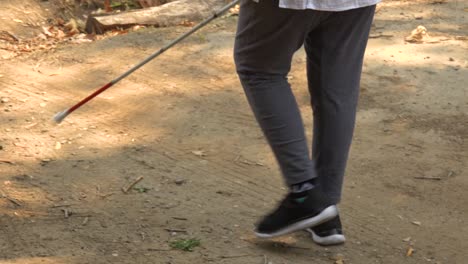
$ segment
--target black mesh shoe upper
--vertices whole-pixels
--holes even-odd
[[[265,217],[257,226],[257,232],[264,233],[271,233],[281,229],[302,220],[318,215],[327,207],[332,205],[321,193],[314,189],[313,189],[306,192],[306,194],[299,194],[291,193],[284,198],[275,211]]]
[[[324,237],[325,237],[338,234],[341,235],[343,234],[341,222],[339,216],[336,216],[336,217],[330,220],[312,228],[311,228],[317,236]]]

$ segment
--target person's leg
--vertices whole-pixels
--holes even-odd
[[[276,157],[287,185],[291,188],[296,185],[309,181],[317,176],[311,162],[301,116],[295,99],[287,79],[287,75],[290,69],[292,57],[295,51],[301,47],[309,27],[319,22],[321,13],[317,11],[316,16],[310,16],[311,12],[285,9],[279,9],[278,0],[268,1],[261,1],[257,4],[250,0],[241,1],[238,29],[235,46],[235,60],[238,73],[249,103]],[[313,186],[306,190],[289,195],[275,212],[265,218],[257,227],[257,235],[261,237],[272,237],[295,231],[316,225],[336,215],[336,207],[332,206],[325,198],[315,192],[309,191]]]
[[[318,27],[307,35],[306,44],[309,87],[314,120],[312,155],[319,176],[316,180],[318,187],[331,197],[336,204],[340,201],[344,174],[353,134],[364,53],[367,43],[370,28],[373,17],[375,6],[370,6],[362,8],[333,13]]]
[[[301,11],[282,9],[278,7],[278,1],[261,1],[257,4],[251,0],[242,1],[239,17],[239,22],[235,45],[235,59],[238,73],[247,98],[256,118],[268,141],[278,162],[287,185],[291,185],[309,180],[316,177],[310,158],[302,121],[296,101],[286,76],[290,70],[292,57],[295,51],[301,47],[306,34],[305,17],[305,12]]]
[[[318,175],[316,180],[317,188],[331,198],[335,205],[340,202],[344,175],[354,128],[363,58],[374,13],[375,6],[361,8],[340,12],[334,12],[307,36],[305,45],[307,54],[307,67],[314,121],[312,152],[312,156]],[[315,227],[314,240],[318,243],[326,245],[344,242],[339,216],[328,223]],[[335,230],[327,230],[336,225]]]

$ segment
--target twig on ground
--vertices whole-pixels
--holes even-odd
[[[103,194],[99,194],[99,197],[103,199],[113,195],[116,193],[112,192],[111,193]]]
[[[432,180],[439,181],[443,179],[439,177],[432,177],[420,176],[422,177],[418,176],[416,177],[414,177],[414,179],[427,180]]]
[[[131,184],[126,187],[122,187],[122,190],[125,194],[128,193],[129,190],[133,188],[136,184],[142,180],[143,180],[143,178],[145,177],[141,176],[140,177],[134,180]]]
[[[264,166],[262,163],[258,162],[254,162],[246,160],[241,160],[243,161],[239,161],[242,163],[253,166]]]
[[[0,198],[4,198],[12,203],[17,206],[20,207],[22,206],[21,203],[14,199],[7,196],[3,194],[0,197]]]
[[[187,221],[188,219],[187,218],[177,217],[171,217],[176,220]]]
[[[294,249],[308,250],[311,250],[311,248],[305,247],[301,247],[288,245],[284,247]]]
[[[16,164],[14,162],[10,160],[0,159],[0,163],[5,163],[13,165]]]
[[[223,259],[232,259],[236,258],[251,257],[257,257],[262,255],[244,254],[246,255],[239,255],[225,256],[223,255],[218,257],[218,258]]]
[[[175,158],[167,152],[163,152],[162,154],[168,158],[175,161],[178,159]]]
[[[410,143],[408,143],[408,145],[419,148],[424,148],[421,146],[416,144]]]
[[[61,205],[55,205],[51,206],[51,208],[66,207],[72,206],[76,204],[63,204]]]
[[[18,42],[21,40],[13,34],[7,31],[4,30],[1,32],[7,35],[13,39],[14,41]],[[3,38],[1,39],[7,40],[9,39],[5,39]]]
[[[265,165],[260,162],[256,162],[250,161],[246,159],[242,159],[241,161],[241,155],[238,155],[233,161],[236,163],[241,163],[253,166],[263,166]]]
[[[13,145],[21,148],[27,149],[29,147],[25,145],[20,143],[13,143]]]
[[[165,228],[166,231],[171,232],[172,232],[187,233],[188,231],[180,229],[175,229]]]
[[[26,129],[30,129],[38,125],[38,123],[33,123],[29,124],[23,127]]]
[[[20,207],[22,206],[21,203],[16,200],[12,198],[11,198],[1,191],[0,192],[0,198],[4,198],[12,203],[17,206]]]
[[[391,38],[395,36],[393,35],[377,34],[373,35],[369,35],[369,38],[373,39],[374,38]]]
[[[23,206],[20,204],[22,203],[20,203],[16,200],[12,198],[8,197],[3,197],[5,198],[12,203],[19,207]]]
[[[66,218],[70,218],[69,217],[71,214],[71,212],[67,209],[61,209],[64,213],[64,217]]]
[[[152,248],[148,248],[147,251],[170,251],[173,249],[164,249]]]

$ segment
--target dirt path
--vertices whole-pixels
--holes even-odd
[[[89,44],[64,45],[54,52],[36,53],[31,56],[0,61],[0,97],[4,99],[0,106],[0,192],[0,263],[328,263],[342,263],[336,260],[344,257],[344,263],[466,263],[468,246],[467,165],[468,108],[467,83],[468,69],[467,42],[458,36],[466,36],[468,28],[462,2],[393,1],[384,3],[377,15],[366,59],[358,121],[341,208],[348,241],[343,247],[324,248],[314,245],[305,232],[268,242],[254,239],[251,230],[258,218],[271,209],[285,191],[274,160],[249,110],[235,73],[231,55],[236,21],[234,17],[219,20],[119,84],[71,116],[58,127],[49,122],[55,113],[71,105],[183,32],[187,28],[147,29]],[[304,56],[302,52],[295,57],[291,78],[310,137],[311,115],[304,74]],[[432,44],[405,44],[403,40],[419,23],[426,26],[432,36],[443,37],[441,42]],[[189,253],[170,248],[172,240],[197,238],[202,244]],[[125,195],[120,189],[141,176],[145,178]],[[410,257],[406,256],[409,248],[415,249]]]

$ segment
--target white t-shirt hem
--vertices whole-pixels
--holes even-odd
[[[283,8],[292,9],[302,10],[307,9],[311,9],[321,11],[344,11],[359,8],[378,4],[381,0],[376,0],[374,1],[369,1],[365,3],[359,4],[335,6],[326,5],[322,5],[315,3],[309,1],[309,2],[305,3],[302,5],[286,3],[280,3],[279,7]]]
[[[360,8],[377,4],[382,0],[361,0],[347,1],[339,0],[335,1],[329,0],[301,0],[303,1],[297,0],[280,0],[279,8],[284,8],[302,10],[306,9],[310,9],[322,11],[343,11]]]

